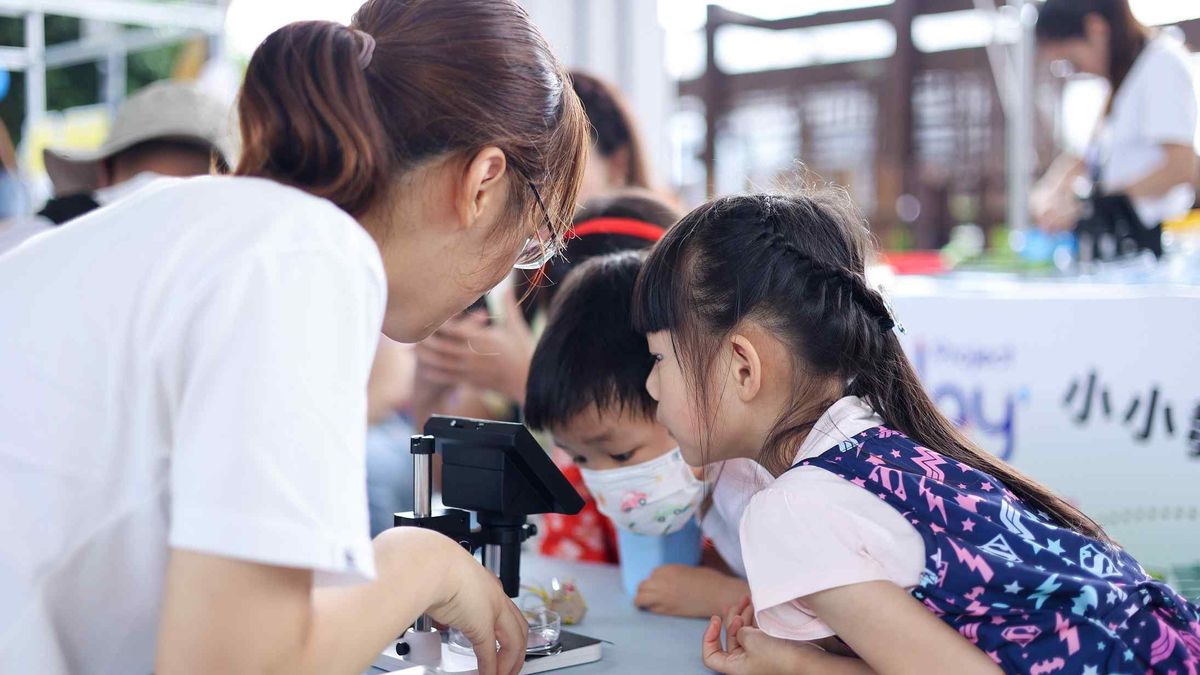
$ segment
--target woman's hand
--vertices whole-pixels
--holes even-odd
[[[504,314],[500,322],[488,324],[488,314],[481,311],[453,317],[434,333],[417,345],[418,370],[428,382],[444,385],[467,385],[486,390],[496,391],[518,404],[523,402],[530,361],[534,347],[534,340],[518,304],[510,292],[503,292]]]
[[[1073,184],[1078,177],[1084,174],[1085,168],[1084,163],[1078,158],[1068,154],[1064,154],[1055,160],[1042,178],[1037,181],[1030,194],[1030,211],[1035,225],[1049,232],[1066,231],[1072,229],[1078,220],[1081,210],[1081,206],[1073,191]]]
[[[1065,188],[1057,190],[1035,191],[1031,197],[1031,207],[1034,224],[1048,232],[1061,232],[1073,229],[1082,212],[1082,206],[1074,194]]]
[[[753,609],[747,595],[739,604],[731,607],[726,614],[724,625],[726,637],[725,646],[721,645],[722,620],[716,616],[712,617],[704,634],[702,650],[704,665],[710,669],[726,675],[751,675],[800,672],[807,662],[805,657],[822,655],[821,650],[806,643],[779,639],[769,636],[754,626]]]
[[[459,629],[472,643],[479,664],[478,671],[481,675],[495,673],[502,675],[517,675],[523,665],[527,642],[528,624],[520,610],[504,593],[499,580],[472,556],[460,548],[461,555],[453,555],[443,582],[446,587],[441,601],[429,608],[428,613],[435,621]],[[500,644],[499,653],[496,649],[497,640]]]
[[[523,665],[528,625],[515,605],[505,596],[497,579],[455,542],[435,532],[414,528],[394,528],[374,539],[376,579],[362,583],[314,587],[311,570],[271,566],[183,550],[172,550],[168,565],[154,672],[168,675],[221,672],[294,673],[363,672],[385,647],[425,612],[463,631],[475,645],[481,675],[515,675]]]
[[[715,615],[736,604],[750,591],[745,581],[710,568],[675,564],[659,566],[639,585],[634,604],[638,607],[655,613],[676,616],[702,618]]]

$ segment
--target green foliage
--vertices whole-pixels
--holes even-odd
[[[47,110],[60,110],[99,103],[103,84],[99,63],[85,63],[69,67],[47,70]],[[181,45],[163,47],[129,54],[127,61],[127,84],[129,92],[135,91],[154,81],[170,76]],[[25,75],[14,71],[9,93],[0,103],[0,119],[9,131],[15,143],[19,143],[24,121],[26,102]],[[79,39],[82,27],[79,19],[47,14],[45,22],[46,45],[51,45]],[[0,46],[24,47],[24,18],[0,17]]]

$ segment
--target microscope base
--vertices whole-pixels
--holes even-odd
[[[562,651],[556,654],[540,657],[528,657],[521,671],[521,675],[532,675],[602,660],[602,641],[566,631],[562,631]],[[446,643],[442,645],[442,660],[440,666],[431,667],[416,665],[397,656],[394,642],[374,661],[373,666],[400,675],[430,675],[446,673],[454,673],[458,675],[477,675],[475,657],[451,651]]]
[[[411,652],[404,657],[397,656],[396,645],[403,641],[416,648],[412,643],[410,630],[403,639],[392,643],[376,658],[372,665],[390,672],[394,671],[404,675],[431,675],[447,673],[453,673],[461,675],[475,675],[477,671],[475,657],[458,654],[450,650],[448,645],[441,642],[441,632],[432,633],[436,640],[437,655],[431,660],[425,651],[419,659]],[[428,639],[424,636],[419,636],[418,641]]]

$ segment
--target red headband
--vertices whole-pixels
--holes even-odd
[[[615,217],[606,217],[588,220],[574,227],[568,235],[568,239],[580,238],[584,236],[602,234],[630,236],[650,241],[657,241],[662,238],[665,230],[659,226],[636,219]]]

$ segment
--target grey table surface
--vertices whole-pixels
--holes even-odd
[[[710,672],[703,666],[701,658],[701,638],[707,622],[700,620],[661,616],[638,610],[622,588],[619,571],[615,565],[579,563],[529,556],[522,559],[522,581],[548,584],[551,577],[569,577],[575,580],[588,604],[588,612],[582,623],[568,629],[581,634],[611,642],[605,646],[602,661],[573,668],[569,672],[582,674],[589,673],[668,673],[675,675]]]
[[[603,658],[598,662],[574,667],[560,671],[574,675],[613,673],[634,675],[651,674],[684,675],[710,673],[702,664],[700,645],[706,621],[660,616],[637,610],[622,588],[617,566],[572,562],[527,555],[522,558],[522,582],[548,585],[552,577],[574,579],[588,604],[588,611],[582,623],[566,629],[591,637],[608,641],[603,647]]]

